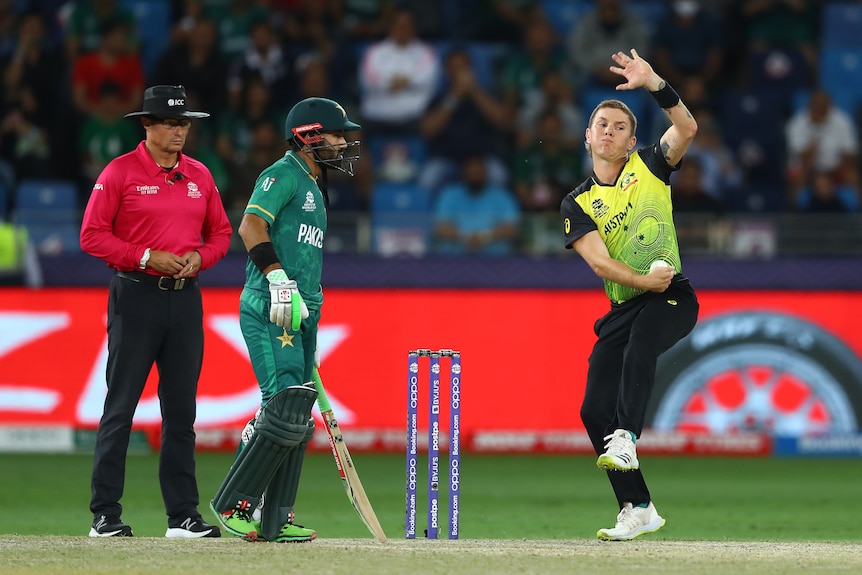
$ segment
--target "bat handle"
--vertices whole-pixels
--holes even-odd
[[[318,393],[317,402],[321,412],[331,411],[331,406],[326,393],[317,367],[314,367],[312,373],[312,380]]]

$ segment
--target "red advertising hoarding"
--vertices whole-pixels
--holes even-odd
[[[584,430],[578,417],[588,358],[594,339],[592,323],[609,308],[602,291],[498,290],[436,290],[328,289],[318,338],[323,360],[321,374],[342,427],[353,432],[351,447],[391,448],[404,444],[407,389],[407,351],[416,348],[454,348],[462,354],[462,435],[470,441],[495,448],[494,441],[509,434],[529,443],[529,449],[564,450],[575,448],[565,434]],[[25,289],[12,288],[0,290],[0,426],[64,426],[93,429],[98,423],[104,396],[106,289]],[[199,387],[198,438],[215,446],[226,440],[216,430],[241,428],[258,407],[259,395],[238,326],[238,289],[203,289],[206,336],[204,364]],[[699,292],[702,324],[716,318],[762,312],[795,318],[832,336],[856,358],[862,356],[862,294],[846,292]],[[152,373],[134,421],[139,428],[155,428],[160,424],[155,373]],[[696,413],[695,390],[678,408]],[[428,401],[421,395],[420,422]],[[443,360],[443,383],[447,382],[448,364]],[[862,385],[845,379],[840,385]]]

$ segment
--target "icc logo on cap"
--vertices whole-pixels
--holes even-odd
[[[180,106],[184,105],[184,100],[182,99],[168,99],[167,103],[168,103],[169,106]]]

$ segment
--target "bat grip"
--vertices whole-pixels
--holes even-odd
[[[317,402],[321,412],[331,411],[331,406],[321,380],[318,369],[314,366],[312,373],[312,380],[318,393]]]

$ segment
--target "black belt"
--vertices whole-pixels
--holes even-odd
[[[139,283],[149,284],[155,286],[164,291],[176,291],[191,287],[197,284],[197,277],[175,279],[168,276],[155,276],[143,272],[129,271],[118,271],[116,276]]]

